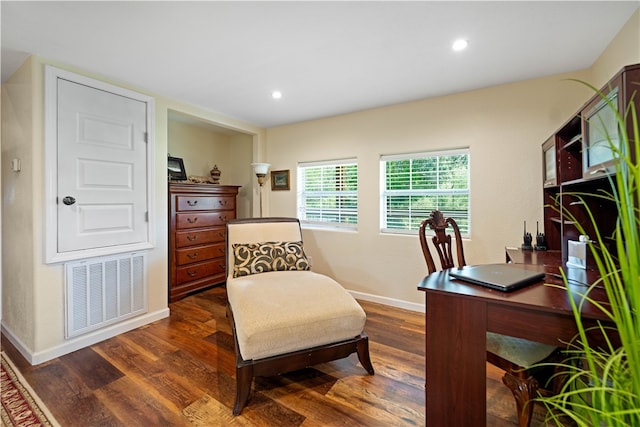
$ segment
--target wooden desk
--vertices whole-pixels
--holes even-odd
[[[546,285],[545,282],[561,283],[556,277],[548,275],[545,281],[508,293],[489,289],[450,278],[447,271],[434,273],[424,278],[417,288],[426,293],[426,405],[427,425],[440,427],[451,426],[486,426],[486,332],[489,331],[555,345],[562,345],[559,340],[568,341],[576,335],[577,331],[569,300],[571,294],[565,290]],[[596,324],[597,320],[607,320],[602,312],[590,304],[585,304],[582,314],[586,324]],[[549,253],[549,262],[537,262],[533,264],[525,264],[525,268],[536,269],[552,274],[558,273],[559,262],[553,262]],[[604,289],[594,289],[590,295],[600,301],[606,301]],[[574,296],[585,291],[586,286],[569,284],[570,289]]]

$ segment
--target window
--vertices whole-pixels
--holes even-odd
[[[300,163],[297,170],[298,182],[298,217],[303,223],[312,224],[328,225],[355,229],[358,221],[358,167],[355,159],[307,163]]]
[[[418,229],[422,221],[434,210],[441,210],[445,217],[452,217],[458,224],[462,234],[468,236],[470,231],[469,214],[469,149],[462,149],[440,152],[381,156],[381,165],[382,194],[381,201],[381,228],[383,232],[402,233]]]

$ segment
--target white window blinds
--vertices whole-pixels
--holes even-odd
[[[445,217],[451,217],[458,223],[461,233],[468,236],[470,231],[469,210],[469,149],[462,149],[442,152],[381,156],[382,195],[381,200],[381,228],[383,232],[404,232],[418,229],[421,222],[434,210],[441,210]]]
[[[355,159],[346,159],[345,160],[305,163],[299,163],[297,172],[298,180],[298,191],[297,204],[298,218],[304,223],[329,225],[348,228],[356,228],[358,220],[358,167]]]

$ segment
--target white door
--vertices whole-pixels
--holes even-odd
[[[148,241],[147,210],[147,106],[145,102],[60,78],[57,78],[57,214],[58,224],[57,249],[59,253],[143,242]]]

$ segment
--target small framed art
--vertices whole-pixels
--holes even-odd
[[[167,161],[168,165],[168,177],[169,181],[182,181],[187,180],[186,172],[182,158],[172,157],[169,156]]]
[[[290,170],[280,170],[278,171],[271,171],[271,187],[272,191],[285,190],[290,190]]]

